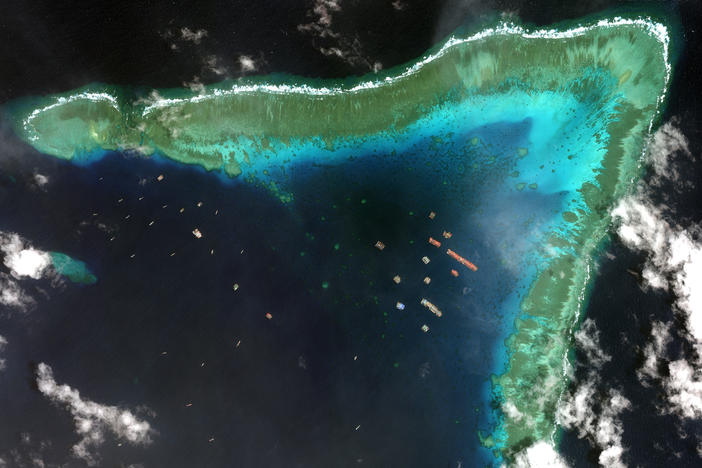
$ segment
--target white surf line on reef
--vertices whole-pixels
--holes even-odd
[[[648,131],[650,135],[656,117],[667,94],[672,68],[669,59],[669,48],[670,38],[667,26],[647,18],[632,19],[617,17],[610,20],[602,20],[588,26],[579,26],[568,30],[544,29],[529,31],[513,23],[503,23],[493,28],[486,29],[466,38],[457,38],[452,35],[436,53],[426,56],[395,77],[387,77],[382,80],[368,81],[349,88],[337,87],[330,88],[326,87],[317,88],[307,85],[270,85],[266,84],[246,85],[234,85],[229,89],[214,89],[208,94],[184,98],[173,99],[159,98],[142,110],[142,118],[155,110],[183,103],[194,103],[230,95],[253,93],[280,94],[304,94],[314,96],[324,96],[356,92],[386,86],[415,74],[425,66],[443,56],[451,49],[462,44],[479,41],[489,37],[517,35],[527,39],[563,39],[581,36],[597,28],[610,28],[622,26],[638,26],[659,41],[663,48],[664,62],[666,70],[664,86],[658,99],[656,113],[649,123]],[[28,138],[34,142],[38,137],[32,121],[44,111],[81,99],[86,99],[96,102],[107,101],[119,112],[117,98],[105,92],[96,93],[84,92],[71,96],[57,98],[55,103],[35,110],[22,121],[26,131],[30,125],[32,135]],[[571,334],[579,320],[587,286],[590,275],[590,261],[586,260],[586,272],[585,279],[578,295],[578,305],[574,320],[570,327]],[[563,357],[563,378],[567,378],[569,363],[566,352]],[[549,437],[554,445],[558,424],[554,422],[554,428]],[[559,396],[559,402],[563,395],[563,390]]]
[[[664,88],[658,102],[659,106],[665,99],[672,69],[669,59],[669,44],[670,40],[667,27],[648,18],[631,19],[616,17],[610,20],[601,20],[589,26],[580,26],[563,31],[548,29],[529,31],[513,23],[503,23],[493,28],[486,29],[466,38],[458,38],[451,36],[437,53],[426,56],[395,77],[387,77],[383,80],[368,81],[349,88],[335,87],[331,88],[325,87],[317,88],[306,85],[271,85],[267,84],[245,85],[233,85],[231,89],[213,89],[210,94],[199,95],[188,98],[160,98],[144,108],[141,114],[143,118],[154,110],[182,103],[195,103],[224,96],[240,94],[249,94],[258,92],[270,94],[305,94],[313,96],[324,96],[358,92],[363,90],[377,88],[388,85],[417,73],[423,67],[446,54],[451,49],[459,45],[477,41],[494,36],[516,35],[530,39],[538,38],[557,39],[577,37],[597,28],[608,28],[631,25],[639,26],[659,41],[663,45],[666,71]],[[117,98],[107,93],[98,93],[84,92],[73,96],[57,98],[55,103],[35,110],[23,120],[23,126],[30,134],[29,139],[35,142],[38,138],[37,132],[31,122],[44,111],[81,99],[87,99],[95,102],[108,101],[119,112]],[[653,120],[649,126],[649,133],[652,128]]]
[[[36,129],[31,122],[40,114],[53,108],[75,101],[83,99],[92,101],[94,102],[107,101],[119,112],[120,111],[117,98],[107,93],[84,92],[66,97],[58,97],[55,103],[41,108],[36,109],[28,116],[23,121],[23,126],[26,131],[30,131],[28,126],[31,126],[31,131],[32,135],[28,138],[32,141],[36,141],[38,137]]]
[[[579,324],[583,306],[587,295],[587,285],[589,284],[592,273],[591,267],[592,259],[583,260],[584,266],[584,278],[579,290],[576,311],[572,321],[568,329],[568,335],[574,336]],[[570,348],[567,348],[562,358],[562,363],[561,380],[568,382],[570,379],[570,373],[573,366],[568,357],[568,352]],[[556,436],[557,436],[559,424],[555,422],[550,435],[550,442],[553,447],[557,446]],[[561,407],[566,390],[564,387],[559,394],[557,402],[557,407]]]
[[[601,26],[604,22],[606,27],[628,24],[635,24],[644,28],[648,33],[657,38],[663,47],[664,62],[666,69],[664,84],[661,94],[657,100],[655,113],[649,122],[648,129],[648,137],[649,141],[653,132],[653,125],[660,112],[667,93],[672,71],[672,67],[669,60],[669,49],[670,37],[664,24],[653,22],[649,17],[648,21],[642,19],[628,20],[616,16],[611,22],[602,19],[596,25],[586,28],[580,27],[563,33],[576,32],[580,35],[582,31]],[[588,254],[588,258],[583,258],[586,268],[586,274],[580,290],[578,304],[576,313],[569,329],[569,334],[573,335],[583,312],[582,308],[587,292],[587,288],[591,275],[591,267],[593,260]],[[563,365],[562,374],[562,379],[569,379],[569,374],[572,364],[568,358],[568,351],[567,349],[562,358]],[[551,446],[556,447],[556,436],[560,425],[558,421],[554,421],[553,428],[550,435]],[[649,142],[642,148],[639,160],[639,165],[644,161]],[[563,388],[559,395],[557,405],[561,406],[567,389]],[[550,33],[559,34],[556,30],[547,31],[543,30],[536,33],[548,34]],[[538,36],[542,38],[551,36]],[[574,37],[572,36],[560,36],[564,37]]]
[[[591,26],[580,26],[563,31],[559,31],[555,29],[544,29],[531,32],[513,23],[503,23],[493,28],[489,28],[466,38],[458,38],[451,36],[436,54],[426,56],[399,75],[392,77],[387,77],[383,80],[369,81],[347,88],[337,87],[329,88],[325,87],[317,88],[306,85],[268,85],[264,84],[248,85],[233,85],[231,89],[226,90],[216,89],[209,94],[195,96],[187,98],[158,99],[152,104],[144,108],[142,116],[146,116],[153,110],[181,103],[194,103],[223,96],[259,92],[271,94],[304,94],[316,96],[324,96],[355,92],[385,86],[412,75],[428,64],[444,55],[452,48],[459,45],[477,41],[494,36],[516,35],[530,39],[538,38],[551,39],[557,39],[577,37],[597,28],[607,28],[630,25],[639,26],[659,41],[663,45],[666,71],[665,83],[662,95],[659,98],[659,105],[663,102],[667,89],[672,67],[669,61],[669,36],[667,27],[661,23],[654,22],[649,18],[641,18],[631,19],[616,17],[610,20],[601,20]]]

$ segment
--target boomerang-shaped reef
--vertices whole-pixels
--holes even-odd
[[[515,214],[496,235],[504,241],[498,257],[481,259],[480,267],[493,262],[518,278],[510,297],[498,306],[507,323],[503,340],[496,344],[492,395],[499,401],[496,425],[481,441],[499,457],[510,460],[516,452],[539,440],[554,440],[556,403],[567,383],[566,359],[585,299],[593,254],[609,228],[609,211],[614,201],[628,190],[639,173],[641,155],[663,103],[671,71],[667,27],[646,18],[615,18],[564,30],[528,30],[505,22],[469,36],[454,36],[412,64],[360,79],[325,81],[288,77],[252,79],[209,86],[202,90],[172,89],[141,93],[129,87],[94,85],[61,95],[23,99],[4,107],[20,137],[42,153],[77,161],[88,160],[103,150],[136,151],[145,155],[156,153],[173,160],[220,171],[265,186],[284,202],[294,202],[295,194],[289,190],[289,168],[305,162],[339,165],[359,155],[376,153],[401,166],[418,141],[431,140],[438,151],[421,155],[427,164],[438,161],[430,170],[444,174],[457,197],[468,186],[477,193],[464,209],[472,227],[492,233],[503,206],[511,206]],[[502,124],[517,132],[507,137],[488,133]],[[549,202],[537,221],[528,211],[545,207],[536,197]]]

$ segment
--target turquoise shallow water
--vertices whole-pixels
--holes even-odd
[[[98,280],[90,271],[84,262],[74,259],[67,255],[59,252],[51,252],[50,254],[54,269],[61,275],[66,277],[71,281],[75,283],[92,284]]]
[[[303,247],[298,251],[281,248],[281,255],[298,259],[290,267],[306,274],[311,289],[318,291],[323,281],[330,285],[324,300],[332,309],[356,308],[334,300],[347,294],[362,302],[378,296],[376,308],[396,316],[395,301],[405,302],[409,324],[396,326],[401,331],[389,331],[381,344],[375,341],[382,331],[377,323],[366,343],[393,361],[412,362],[411,352],[394,340],[406,328],[414,333],[412,340],[436,340],[435,344],[420,345],[439,354],[464,400],[455,418],[464,422],[464,450],[486,463],[493,455],[480,447],[477,431],[491,432],[500,416],[491,405],[493,397],[489,377],[505,371],[506,357],[505,339],[511,334],[522,296],[558,249],[548,247],[547,238],[553,231],[568,233],[569,225],[561,213],[583,206],[576,185],[599,167],[603,150],[592,144],[594,136],[607,122],[593,119],[600,114],[563,94],[549,93],[535,98],[519,91],[468,105],[439,107],[403,134],[381,135],[332,151],[309,144],[273,147],[266,158],[253,157],[242,178],[217,177],[236,196],[236,187],[250,185],[246,174],[253,174],[263,185],[261,194],[304,223],[272,225],[259,235],[272,244],[289,230],[307,229],[319,238],[326,229],[337,237],[313,241],[342,245],[341,250],[372,249],[374,239],[383,240],[387,247],[380,257],[356,266],[365,280],[360,281],[343,266],[352,266],[352,261]],[[449,247],[479,266],[474,273],[446,256]],[[351,195],[357,214],[342,216],[333,206]],[[348,312],[337,311],[347,331],[361,341],[366,333],[357,332]],[[418,303],[425,296],[445,312],[441,319],[436,319]],[[108,153],[87,153],[74,162],[92,167]],[[284,204],[269,189],[271,181],[293,198]],[[395,273],[405,278],[399,290],[386,289]],[[166,177],[174,164],[155,157]],[[444,243],[439,250],[427,243],[429,235]],[[430,287],[421,283],[424,274],[434,278]],[[418,327],[429,323],[431,331],[425,336]],[[461,273],[458,279],[448,275],[452,267]],[[426,267],[420,260],[424,254],[432,259]],[[377,218],[379,204],[389,208]],[[312,212],[320,226],[309,225]],[[197,169],[205,179],[217,176]],[[426,217],[431,210],[438,214],[433,221]],[[450,240],[442,237],[444,229],[452,233]],[[295,154],[294,163],[282,165]],[[455,402],[446,405],[455,413]],[[372,211],[362,214],[365,205]],[[479,417],[470,416],[477,409]]]
[[[563,213],[587,209],[579,189],[584,182],[596,183],[595,176],[606,150],[608,125],[616,116],[617,97],[606,102],[594,99],[590,103],[578,101],[566,92],[529,93],[514,91],[437,107],[427,116],[403,132],[370,136],[354,144],[346,142],[340,149],[322,150],[313,142],[281,145],[275,141],[264,157],[253,157],[250,164],[241,158],[244,178],[269,186],[272,182],[280,191],[287,192],[296,200],[295,187],[308,171],[322,171],[324,167],[337,167],[351,179],[361,177],[357,166],[367,164],[389,168],[399,180],[411,174],[407,184],[414,188],[403,203],[429,205],[425,200],[430,199],[452,214],[451,227],[453,248],[474,259],[481,269],[471,276],[487,291],[498,281],[489,275],[491,268],[499,268],[518,279],[507,299],[484,301],[496,306],[508,332],[519,311],[519,297],[554,256],[564,252],[563,247],[549,244],[549,237],[555,233],[565,238],[573,234],[573,223],[564,219]],[[472,244],[478,240],[490,246],[490,257]],[[602,95],[615,85],[603,75]],[[497,371],[504,364],[499,358],[493,367]],[[252,154],[256,154],[256,148],[247,148]],[[496,349],[503,347],[499,339]]]
[[[314,195],[324,200],[328,185],[345,184],[343,178],[364,180],[368,172],[380,171],[392,180],[376,182],[404,188],[385,192],[403,208],[425,217],[430,210],[441,215],[417,242],[426,244],[426,233],[445,242],[439,251],[431,247],[421,252],[442,259],[443,275],[452,267],[461,271],[460,287],[440,291],[434,284],[428,298],[443,309],[453,310],[444,317],[457,331],[451,339],[463,357],[460,364],[478,379],[466,387],[467,402],[484,414],[466,436],[474,445],[478,428],[486,434],[496,429],[501,413],[495,411],[493,388],[487,383],[491,375],[504,373],[507,363],[506,339],[514,332],[514,320],[523,315],[519,304],[537,277],[560,255],[576,253],[566,245],[550,243],[553,235],[567,240],[574,235],[572,220],[564,218],[564,212],[588,211],[579,189],[584,182],[596,183],[595,178],[608,144],[607,127],[616,116],[617,96],[610,93],[616,83],[603,72],[600,89],[595,90],[591,102],[575,100],[567,91],[534,94],[517,90],[440,106],[404,132],[372,136],[334,150],[321,149],[313,143],[273,146],[266,158],[253,157],[250,166],[241,160],[244,176],[268,186],[273,182],[277,193],[284,192],[292,210]],[[444,262],[447,245],[479,266],[475,274],[449,259]],[[454,233],[450,241],[440,238],[444,228]],[[607,103],[595,97],[612,95]],[[470,387],[483,380],[479,390]],[[337,175],[328,180],[325,171]]]
[[[501,414],[495,410],[490,375],[504,373],[508,354],[504,341],[514,330],[513,321],[521,315],[520,302],[536,278],[564,248],[548,243],[552,233],[568,238],[573,228],[562,214],[586,208],[578,188],[585,181],[593,182],[605,151],[607,119],[616,117],[615,102],[579,102],[566,92],[532,94],[516,91],[437,107],[430,114],[403,132],[371,136],[330,151],[313,142],[281,144],[274,142],[261,158],[254,148],[245,148],[253,163],[247,164],[242,156],[243,180],[223,177],[224,185],[258,183],[271,198],[284,193],[284,208],[299,218],[313,211],[339,235],[341,245],[365,244],[369,248],[376,237],[388,245],[382,256],[364,268],[369,283],[361,287],[350,281],[346,263],[336,257],[304,252],[311,260],[303,266],[315,288],[326,282],[332,297],[348,294],[360,300],[381,296],[376,302],[393,316],[395,301],[402,301],[413,316],[415,339],[425,339],[417,330],[424,321],[431,324],[430,338],[453,350],[447,364],[463,387],[465,415],[476,410],[481,415],[465,428],[464,442],[483,462],[492,460],[492,454],[479,447],[477,431],[493,431]],[[334,222],[335,201],[342,200],[351,193],[355,203],[392,205],[386,219],[362,219],[362,214]],[[412,292],[395,292],[379,287],[395,275],[416,277]],[[480,267],[475,273],[451,260],[444,252],[448,246]],[[436,320],[417,303],[425,296],[445,311],[442,319]],[[396,220],[394,227],[387,224],[401,216],[418,218],[417,225]],[[430,287],[421,285],[422,269],[434,279]],[[444,242],[440,250],[428,245],[428,235]],[[290,227],[281,225],[266,232],[274,237]],[[424,268],[419,261],[424,254],[433,261]],[[454,280],[447,273],[453,267],[462,275]],[[603,92],[615,84],[603,78]],[[445,229],[454,235],[448,240],[440,236]],[[430,211],[438,212],[435,221],[426,219]],[[461,381],[457,376],[468,374],[469,378]]]
[[[517,51],[512,57],[535,81],[526,83],[497,66],[517,37],[469,45],[431,63],[402,85],[361,92],[302,87],[240,89],[242,96],[222,97],[225,91],[192,97],[192,102],[158,100],[145,110],[111,96],[109,88],[65,97],[33,111],[18,110],[17,127],[34,147],[88,167],[100,164],[105,152],[84,152],[93,147],[130,149],[128,157],[162,150],[165,157],[242,174],[233,180],[218,172],[198,175],[198,183],[216,176],[233,192],[255,188],[267,211],[245,210],[237,216],[243,226],[251,226],[263,246],[289,262],[289,270],[304,279],[307,292],[324,303],[354,343],[359,342],[382,358],[377,365],[401,369],[422,350],[435,356],[445,367],[452,388],[444,415],[463,427],[453,444],[464,458],[490,460],[493,455],[479,444],[479,430],[485,446],[514,451],[552,434],[553,404],[564,385],[563,360],[583,301],[592,250],[606,230],[608,205],[634,173],[645,127],[655,116],[659,95],[640,95],[637,83],[644,77],[643,91],[664,89],[668,79],[667,44],[659,25],[633,21],[647,30],[608,35],[612,24],[602,21],[603,36],[579,38],[577,47],[551,37],[548,42],[562,60],[578,63],[577,75],[537,46],[534,37],[524,40],[546,65],[544,74]],[[620,57],[636,33],[644,44],[662,45],[662,61]],[[381,132],[358,136],[354,116],[368,119],[368,128],[383,128]],[[447,247],[479,266],[475,273],[446,255]],[[445,312],[439,319],[417,304],[425,297]],[[519,410],[507,431],[502,409],[508,403]],[[402,93],[411,94],[415,88],[419,91],[417,109],[407,105]],[[341,109],[361,109],[372,96],[375,101],[344,122]],[[310,119],[311,125],[294,125],[274,115]],[[305,248],[283,241],[287,236],[305,238]],[[444,243],[439,250],[427,243],[429,235]],[[432,100],[430,83],[445,87]],[[378,239],[388,246],[381,253],[372,249]],[[514,34],[516,30],[502,25],[496,34]],[[198,191],[195,182],[185,182],[183,191]],[[390,281],[395,274],[406,278],[397,287]],[[279,221],[267,215],[275,209],[284,214]],[[381,113],[387,102],[397,106],[392,112]],[[408,306],[399,313],[393,306],[398,300]],[[480,55],[495,45],[500,53]],[[429,323],[430,333],[422,334],[420,325]],[[261,135],[299,135],[280,139]],[[448,274],[451,268],[459,270],[458,279]],[[425,275],[433,277],[430,285],[421,282]],[[314,96],[339,93],[326,100]],[[334,246],[331,253],[315,245]],[[422,255],[432,259],[427,266],[421,262]]]
[[[326,149],[317,141],[272,143],[264,153],[244,141],[223,143],[241,150],[242,177],[233,180],[222,174],[218,177],[225,187],[261,185],[261,195],[280,205],[303,225],[273,224],[260,234],[266,244],[290,231],[307,227],[312,237],[327,229],[336,236],[327,243],[372,250],[374,239],[385,241],[388,249],[370,262],[355,264],[363,282],[348,272],[354,261],[332,256],[327,253],[301,248],[299,252],[281,248],[281,256],[300,258],[290,267],[306,273],[309,288],[318,291],[322,282],[328,285],[321,299],[339,314],[339,319],[350,334],[392,361],[404,364],[416,360],[397,336],[412,331],[412,340],[433,340],[437,343],[419,345],[430,354],[439,354],[455,386],[455,398],[464,398],[463,403],[444,403],[464,431],[454,444],[465,447],[461,457],[482,462],[493,462],[493,454],[479,445],[478,430],[485,434],[494,431],[501,416],[493,402],[494,398],[490,375],[504,373],[508,354],[504,342],[513,331],[514,320],[521,315],[520,302],[535,279],[563,248],[548,244],[553,232],[568,238],[572,228],[562,213],[586,208],[578,189],[584,181],[593,181],[604,153],[606,129],[617,102],[594,99],[589,103],[576,100],[567,92],[529,93],[516,89],[434,107],[426,116],[402,132],[387,132]],[[400,314],[393,306],[398,300],[406,304],[407,322],[388,331],[371,322],[372,333],[355,331],[352,310],[359,308],[337,299],[348,295],[363,303],[375,296],[374,307],[391,316]],[[473,273],[444,254],[449,247],[479,266]],[[350,195],[359,213],[340,217],[336,205]],[[84,153],[73,162],[91,167],[109,152]],[[441,319],[434,318],[418,301],[426,296],[445,313]],[[387,289],[396,273],[406,279],[397,290]],[[363,215],[363,204],[376,211],[381,203],[389,212]],[[156,156],[154,160],[167,172],[174,165]],[[429,235],[443,242],[439,250],[427,243]],[[615,84],[603,77],[602,96]],[[310,213],[324,222],[310,227]],[[433,277],[430,287],[421,283],[424,274]],[[424,336],[419,327],[429,323],[431,332]],[[419,259],[426,254],[432,261],[425,267]],[[454,279],[447,273],[454,267],[461,275]],[[426,217],[431,210],[438,214],[433,221]],[[444,229],[452,233],[450,240],[442,237]],[[251,155],[247,164],[243,151]],[[212,172],[204,178],[219,176]]]

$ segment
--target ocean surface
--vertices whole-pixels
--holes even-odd
[[[504,361],[502,340],[512,331],[514,317],[504,312],[520,298],[505,291],[526,291],[525,266],[510,263],[542,239],[554,212],[564,208],[564,198],[541,193],[558,191],[557,179],[517,189],[517,183],[538,178],[517,149],[535,151],[533,138],[543,127],[526,118],[458,131],[451,144],[467,149],[477,167],[443,152],[437,142],[421,135],[399,154],[381,145],[367,145],[353,160],[327,165],[309,162],[292,166],[285,175],[295,202],[283,204],[266,189],[163,159],[111,152],[80,166],[39,154],[15,138],[5,126],[0,135],[0,231],[17,232],[41,249],[63,252],[86,263],[98,280],[94,286],[39,280],[27,287],[36,304],[29,312],[2,311],[0,333],[11,344],[2,351],[7,366],[0,375],[0,457],[17,450],[22,461],[37,451],[49,465],[64,463],[76,439],[70,415],[47,401],[34,387],[33,372],[38,362],[50,362],[59,383],[66,382],[92,400],[131,407],[146,406],[141,414],[157,429],[156,443],[146,449],[110,440],[99,449],[106,466],[229,466],[234,459],[237,466],[477,466],[493,463],[495,457],[480,445],[476,430],[489,431],[494,423],[490,379]],[[585,315],[598,323],[603,349],[618,357],[604,368],[603,378],[623,388],[637,410],[625,416],[625,437],[630,466],[695,466],[698,446],[679,432],[700,432],[699,424],[656,414],[656,389],[640,387],[635,375],[653,318],[673,320],[672,297],[640,288],[641,259],[613,238],[604,244]],[[154,64],[162,46],[140,50],[138,64],[119,66],[140,42],[118,30],[106,31],[115,54],[98,67],[96,55],[71,53],[68,44],[82,44],[105,21],[89,26],[90,18],[114,15],[149,38],[145,31],[200,23],[213,33],[227,21],[214,9],[142,13],[159,18],[155,26],[126,22],[143,14],[126,10],[60,10],[36,33],[63,38],[54,54],[24,38],[17,50],[2,55],[24,65],[0,77],[2,99],[64,90],[92,81],[159,86],[179,85],[192,77],[180,68],[188,56],[168,59],[162,69]],[[292,35],[291,10],[304,23],[309,5],[273,9],[246,4],[237,18],[239,31],[249,22],[260,25],[258,35],[236,36],[241,49],[255,55],[259,44],[266,43],[264,70],[315,76],[340,76],[368,71],[335,62],[284,38]],[[360,30],[363,38],[385,38],[364,50],[390,65],[413,59],[453,29],[457,13],[470,16],[495,8],[468,2],[426,4],[415,7],[406,1],[410,15],[384,35],[375,18]],[[696,34],[689,12],[701,13],[691,2],[679,2],[686,41],[664,120],[676,116],[695,149],[701,145],[693,60]],[[608,4],[537,6],[515,3],[521,18],[540,24],[588,13]],[[687,224],[701,221],[696,188],[681,193],[660,186],[661,196]],[[573,431],[565,431],[560,448],[572,466],[597,466],[597,452]],[[460,267],[442,252],[451,247],[480,267],[476,274]],[[30,31],[35,17],[49,7],[13,7]],[[418,303],[425,296],[440,307],[444,315],[438,319]],[[220,56],[233,49],[224,37],[211,37]],[[693,164],[684,176],[697,188],[700,171]],[[50,180],[45,189],[35,184],[37,172]],[[430,235],[444,243],[440,251],[426,242]],[[55,61],[39,66],[36,57],[49,55]],[[54,33],[49,25],[70,19]],[[380,239],[387,246],[382,252],[372,246]],[[49,73],[59,63],[68,71]],[[577,372],[587,374],[587,362]]]
[[[353,167],[354,179],[342,184],[349,168],[301,168],[298,209],[291,210],[266,193],[241,183],[221,180],[203,171],[159,160],[129,159],[115,152],[83,168],[27,153],[22,164],[29,162],[51,181],[51,191],[39,191],[17,176],[21,168],[3,168],[15,174],[15,182],[3,177],[3,199],[13,199],[13,210],[5,210],[1,229],[18,231],[38,245],[63,251],[86,262],[99,281],[93,286],[68,285],[39,303],[31,314],[14,316],[4,334],[20,345],[8,349],[3,392],[10,406],[0,439],[11,443],[16,431],[37,433],[30,422],[42,420],[41,394],[26,391],[27,363],[50,360],[62,378],[93,399],[126,403],[146,402],[157,415],[159,449],[137,460],[153,465],[192,466],[206,460],[237,459],[244,465],[355,465],[360,458],[373,465],[429,465],[438,460],[474,460],[479,446],[474,427],[484,414],[494,339],[503,326],[488,300],[472,291],[481,284],[464,273],[457,280],[449,275],[450,259],[435,255],[425,239],[436,230],[426,216],[434,201],[428,187],[441,184],[418,173],[412,185],[393,176],[393,170],[364,160]],[[445,316],[439,320],[418,304],[424,294],[441,304]],[[445,207],[433,222],[459,227],[460,213]],[[51,438],[58,453],[67,450],[73,437],[69,430],[63,438]],[[425,293],[418,288],[426,274],[435,278]],[[381,253],[372,246],[379,238],[389,246]],[[122,446],[119,458],[128,462],[130,449]],[[435,259],[427,268],[420,260],[425,253]],[[204,236],[198,240],[189,232],[197,226]],[[404,278],[399,286],[391,280],[396,273]],[[230,442],[212,446],[210,437]],[[407,304],[404,311],[395,309],[397,300]],[[424,322],[431,326],[428,334],[419,329]],[[163,182],[154,181],[159,174],[167,175]],[[40,281],[35,288],[52,289]]]

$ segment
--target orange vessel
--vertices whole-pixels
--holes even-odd
[[[458,277],[459,275],[459,274],[455,269],[451,269],[451,273],[454,277]]]
[[[473,271],[477,271],[478,268],[472,263],[466,259],[462,257],[450,249],[447,249],[447,254],[459,262]]]
[[[440,247],[442,243],[436,240],[431,237],[429,237],[429,243],[435,246],[436,247]]]

